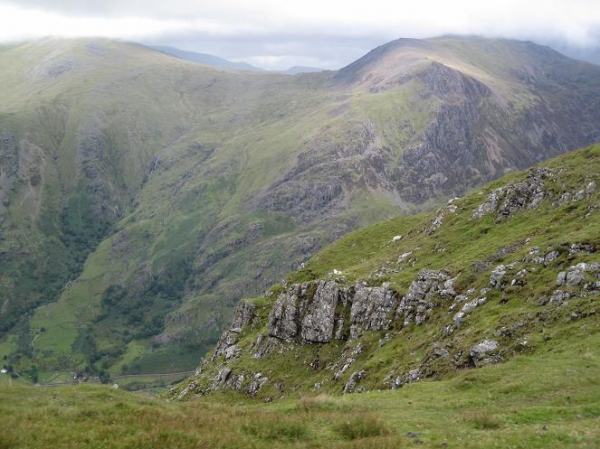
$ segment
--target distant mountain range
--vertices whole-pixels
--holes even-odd
[[[233,62],[220,57],[208,54],[186,51],[174,47],[166,46],[150,46],[152,48],[169,55],[182,59],[207,65],[215,67],[255,72],[268,72],[270,71],[242,62]],[[323,69],[312,67],[295,66],[283,71],[274,71],[277,73],[282,73],[292,75],[303,73],[313,73],[323,71]]]

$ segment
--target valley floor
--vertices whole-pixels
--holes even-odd
[[[9,384],[5,375],[0,386],[0,448],[167,448],[171,449],[204,448],[374,448],[381,449],[419,446],[426,448],[600,448],[600,350],[600,336],[596,333],[582,338],[575,344],[556,345],[551,351],[518,356],[505,363],[462,372],[449,379],[410,384],[398,390],[339,396],[320,395],[292,397],[266,404],[234,393],[221,393],[185,403],[167,402],[162,398],[124,392],[107,386],[89,385],[76,387],[44,388]]]

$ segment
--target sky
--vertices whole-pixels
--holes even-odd
[[[98,36],[131,40],[148,44],[171,45],[185,50],[214,54],[231,60],[247,62],[266,69],[280,70],[297,65],[336,69],[348,64],[378,45],[400,37],[426,38],[447,34],[472,34],[530,40],[583,50],[600,47],[600,0],[376,0],[177,0],[159,1],[137,0],[0,0],[0,42],[12,42],[49,36],[68,37]]]

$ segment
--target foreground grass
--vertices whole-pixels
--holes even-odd
[[[238,395],[217,395],[185,403],[167,403],[162,399],[93,385],[63,388],[39,388],[5,384],[0,387],[0,448],[252,448],[298,447],[303,448],[396,448],[409,446],[461,448],[595,448],[600,447],[600,355],[597,349],[598,337],[593,335],[574,346],[531,356],[520,356],[504,364],[462,372],[450,380],[415,383],[397,391],[374,392],[348,396],[319,395],[290,398],[267,404],[242,398]]]

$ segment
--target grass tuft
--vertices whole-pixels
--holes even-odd
[[[275,417],[271,417],[263,420],[250,422],[242,426],[242,430],[249,435],[251,435],[263,440],[276,441],[296,441],[309,439],[310,435],[306,424],[291,420],[282,420]]]
[[[350,408],[348,404],[343,403],[341,399],[325,394],[321,394],[316,396],[303,396],[298,402],[296,406],[296,411],[308,413],[313,412],[334,411],[349,410]]]
[[[337,424],[335,427],[336,432],[343,438],[347,440],[353,440],[377,437],[389,435],[391,432],[388,426],[380,419],[374,416],[358,416]]]
[[[502,427],[502,421],[498,419],[494,416],[488,412],[482,411],[475,414],[471,416],[466,418],[468,422],[472,424],[475,429],[480,430],[494,430],[498,429]]]

